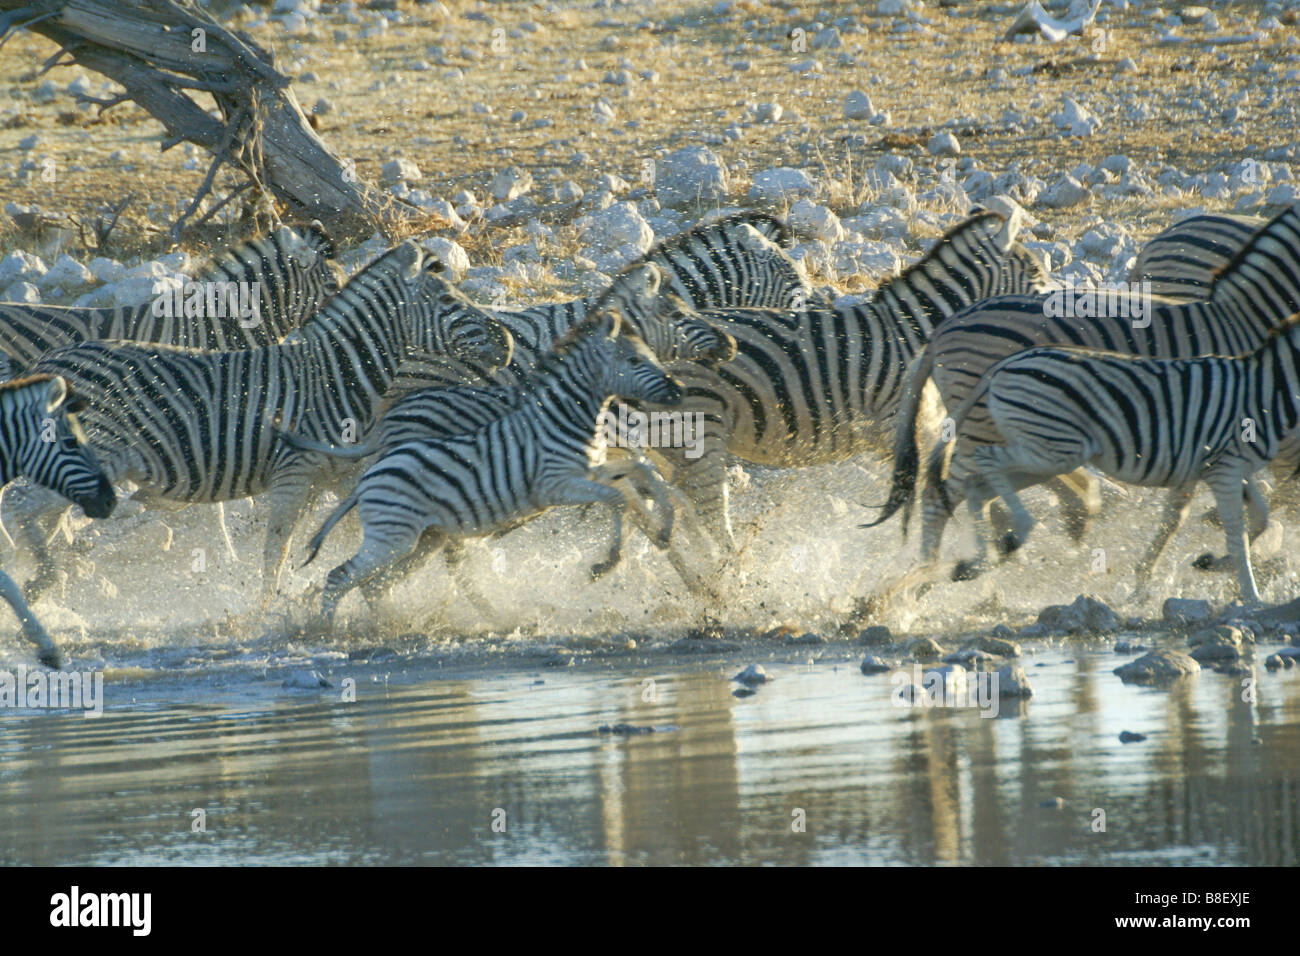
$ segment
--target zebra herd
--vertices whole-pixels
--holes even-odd
[[[97,519],[113,510],[114,484],[130,482],[146,507],[214,503],[267,494],[262,599],[278,592],[296,524],[321,494],[333,490],[342,500],[309,543],[309,563],[342,517],[355,509],[362,522],[363,542],[354,556],[328,573],[320,601],[324,620],[353,587],[372,602],[440,549],[456,566],[460,541],[506,532],[552,506],[602,503],[613,511],[608,552],[591,570],[597,577],[618,564],[627,518],[666,552],[689,587],[708,590],[673,541],[675,531],[716,558],[735,549],[726,472],[728,456],[766,466],[799,467],[892,449],[894,480],[879,522],[912,507],[919,479],[921,437],[939,427],[923,488],[922,567],[937,569],[940,534],[957,501],[965,499],[981,548],[953,576],[972,577],[992,558],[991,502],[1002,499],[1003,554],[1022,546],[1034,522],[1017,493],[1040,482],[1054,489],[1076,539],[1100,506],[1099,477],[1171,489],[1155,542],[1137,570],[1141,588],[1202,479],[1212,488],[1244,599],[1258,600],[1248,550],[1269,516],[1257,472],[1272,461],[1289,478],[1300,454],[1300,210],[1288,209],[1269,221],[1226,216],[1197,216],[1171,226],[1141,251],[1131,277],[1153,289],[1145,325],[1124,316],[1053,317],[1051,278],[1015,235],[1019,217],[981,210],[940,237],[923,257],[861,302],[834,303],[814,290],[789,254],[792,238],[782,220],[759,212],[720,217],[660,243],[595,296],[515,311],[483,309],[446,280],[442,263],[413,241],[400,242],[343,282],[322,228],[282,229],[218,255],[199,282],[257,282],[259,322],[155,315],[156,309],[60,309],[0,303],[0,345],[11,381],[0,387],[3,481],[29,480],[6,491],[4,512],[38,566],[23,593],[0,571],[0,587],[46,664],[57,666],[59,653],[27,607],[56,581],[59,563],[49,544],[69,500]],[[672,409],[703,422],[698,455],[674,446],[613,454],[605,427],[615,398],[651,412]]]

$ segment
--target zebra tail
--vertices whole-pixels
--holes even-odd
[[[886,521],[901,508],[903,512],[903,535],[905,540],[912,509],[914,504],[919,457],[917,424],[925,386],[933,367],[931,351],[927,346],[912,362],[905,377],[904,388],[896,424],[890,494],[878,518],[861,527],[873,527]]]
[[[356,445],[335,445],[310,439],[297,433],[276,426],[274,430],[278,438],[297,450],[328,455],[334,457],[346,459],[363,459],[378,452],[377,430],[373,430],[364,442]]]
[[[324,541],[334,526],[340,520],[355,507],[359,499],[360,485],[330,514],[308,544],[309,555],[299,568],[304,568],[314,561]]]

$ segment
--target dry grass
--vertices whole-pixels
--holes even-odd
[[[957,132],[965,152],[996,173],[1012,166],[1049,180],[1074,165],[1122,151],[1152,173],[1164,162],[1196,173],[1295,139],[1295,131],[1247,123],[1247,136],[1162,118],[1134,125],[1111,121],[1088,140],[1062,139],[1045,124],[1012,136],[982,123],[1009,107],[1045,117],[1067,93],[1089,103],[1122,89],[1157,107],[1192,92],[1221,109],[1257,89],[1261,78],[1244,70],[1256,56],[1283,61],[1289,26],[1273,35],[1270,47],[1228,47],[1222,61],[1211,51],[1154,45],[1144,21],[1114,25],[1105,53],[1092,54],[1089,36],[1057,44],[1008,44],[999,39],[1010,18],[979,3],[923,10],[935,23],[935,35],[888,33],[893,21],[860,12],[875,3],[823,2],[815,9],[828,18],[856,15],[870,32],[845,35],[846,48],[861,43],[855,67],[836,66],[837,50],[792,51],[780,35],[813,15],[754,0],[737,3],[738,15],[722,21],[709,14],[712,3],[665,1],[600,12],[585,4],[551,15],[531,4],[487,5],[493,24],[463,19],[471,4],[450,2],[450,20],[431,5],[398,4],[413,22],[361,40],[358,29],[332,16],[316,21],[311,38],[289,37],[274,23],[253,31],[291,75],[315,74],[295,87],[305,109],[324,96],[335,109],[320,120],[319,133],[339,155],[353,159],[361,176],[377,180],[382,163],[399,155],[415,160],[426,176],[420,187],[445,198],[466,187],[482,197],[496,170],[511,164],[528,169],[540,185],[572,179],[587,188],[600,173],[614,172],[635,185],[643,160],[738,123],[747,105],[777,101],[786,111],[779,123],[751,126],[741,140],[712,146],[732,167],[753,172],[779,164],[820,171],[818,199],[844,215],[869,198],[860,177],[885,150],[911,156],[925,177],[934,167],[923,146],[933,128],[955,119],[970,118]],[[125,258],[158,254],[169,246],[162,222],[193,194],[207,167],[202,152],[157,154],[161,128],[129,103],[104,116],[77,109],[62,89],[74,74],[61,67],[48,76],[61,90],[51,102],[33,103],[34,67],[54,50],[46,40],[22,33],[0,50],[0,71],[16,79],[9,100],[0,100],[0,181],[9,200],[85,219],[128,192],[137,195],[104,254]],[[1221,203],[1155,197],[1040,214],[1067,236],[1089,214],[1121,220],[1146,236],[1166,225],[1172,207]],[[475,265],[496,263],[503,247],[524,240],[520,230],[474,226],[459,238]],[[893,115],[889,131],[842,119],[843,99],[858,88]],[[246,232],[245,225],[227,220],[186,238],[192,253]],[[655,69],[660,80],[624,88],[600,82],[626,58],[634,72]],[[1214,5],[1226,32],[1239,15],[1254,23],[1263,13],[1259,2]],[[0,216],[0,252],[34,246],[34,240]],[[505,53],[492,52],[492,28],[513,29],[530,19],[542,30],[506,40]],[[17,175],[22,160],[53,158],[55,181]],[[606,97],[619,115],[605,127],[592,121],[593,102]],[[814,57],[827,68],[817,79],[793,73],[788,64]],[[1032,75],[999,84],[986,76],[994,66],[1011,71],[1032,66]],[[547,251],[560,258],[576,251],[572,238],[558,230]],[[464,77],[449,79],[429,48],[437,45]],[[749,37],[741,28],[744,20],[767,17],[772,24]],[[864,134],[870,145],[850,151],[844,138]],[[1138,71],[1117,75],[1116,64],[1131,55]],[[29,154],[16,145],[35,132],[41,141]],[[76,255],[97,254],[74,240],[67,249]],[[740,172],[733,197],[743,196],[747,174]],[[491,107],[490,116],[470,111],[476,101]],[[446,224],[431,219],[420,228],[436,232]],[[435,65],[424,72],[409,69],[421,59]],[[749,71],[732,70],[736,60],[749,60]],[[578,150],[590,158],[584,166],[571,160]],[[521,124],[509,121],[516,109],[528,115]],[[550,127],[530,128],[539,117],[552,120]],[[653,29],[636,29],[643,18],[654,20]]]

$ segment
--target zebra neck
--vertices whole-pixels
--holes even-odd
[[[522,409],[534,408],[540,411],[540,419],[572,440],[575,445],[587,445],[598,430],[601,416],[612,397],[597,379],[604,379],[600,369],[594,368],[590,356],[578,354],[574,351],[557,360],[525,387],[520,403]]]

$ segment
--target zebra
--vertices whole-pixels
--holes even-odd
[[[1129,276],[1130,283],[1149,282],[1152,294],[1170,299],[1193,300],[1206,298],[1213,284],[1215,273],[1229,262],[1246,242],[1269,221],[1259,217],[1222,214],[1208,214],[1189,217],[1169,226],[1154,237],[1140,250]]]
[[[548,303],[513,311],[496,309],[492,312],[511,332],[515,345],[514,361],[495,376],[502,385],[517,385],[533,370],[536,360],[593,311],[615,304],[663,359],[655,331],[675,297],[687,308],[769,307],[798,308],[820,299],[783,247],[791,243],[789,229],[783,221],[769,214],[746,212],[700,224],[659,242],[645,255],[622,269],[602,293],[562,303]],[[464,375],[440,358],[425,360],[418,356],[406,363],[392,393],[397,397],[422,388],[463,383]]]
[[[269,492],[269,519],[264,554],[264,599],[276,590],[294,525],[311,498],[318,472],[329,469],[329,458],[300,453],[279,439],[270,418],[314,439],[336,443],[369,427],[402,359],[412,350],[445,351],[485,374],[510,360],[511,336],[498,322],[437,275],[444,266],[409,239],[376,259],[349,281],[301,331],[301,341],[247,350],[215,353],[153,345],[91,342],[50,352],[37,362],[35,370],[63,375],[90,403],[82,419],[110,478],[136,481],[143,501],[216,502]],[[47,556],[30,588],[47,585],[54,571]],[[26,509],[49,511],[47,502]]]
[[[305,566],[314,560],[330,531],[344,515],[357,507],[365,534],[359,552],[329,573],[322,597],[321,616],[331,622],[339,600],[351,589],[380,575],[389,565],[421,562],[452,537],[479,537],[560,505],[604,503],[613,511],[613,529],[608,557],[590,568],[596,578],[617,564],[622,542],[625,493],[611,483],[629,476],[625,462],[606,463],[602,418],[615,394],[670,406],[681,402],[682,390],[635,332],[623,331],[618,310],[592,314],[568,333],[521,386],[523,393],[514,408],[475,431],[401,444],[370,465],[351,494],[332,512],[310,542]],[[672,504],[665,494],[656,499],[664,510],[657,543],[666,547],[672,529]],[[658,477],[641,465],[641,477],[653,482]]]
[[[987,560],[990,542],[983,506],[991,496],[1000,496],[1012,514],[1011,551],[1023,545],[1035,521],[1016,495],[1018,486],[1089,465],[1112,478],[1132,484],[1173,489],[1174,501],[1161,523],[1156,543],[1139,566],[1139,581],[1147,578],[1199,480],[1205,482],[1214,494],[1244,601],[1260,602],[1251,565],[1242,506],[1242,483],[1277,455],[1280,447],[1300,429],[1300,314],[1274,328],[1255,351],[1241,356],[1167,359],[1068,347],[1037,347],[1013,354],[990,367],[954,416],[958,434],[977,403],[984,407],[1001,440],[974,448],[964,482],[965,497],[981,543],[972,574]],[[955,443],[940,445],[950,455]],[[932,467],[942,470],[942,455]]]
[[[694,503],[709,532],[723,544],[734,545],[725,473],[727,453],[764,466],[795,467],[839,461],[883,447],[884,424],[897,410],[905,370],[939,324],[960,308],[995,294],[1045,289],[1048,278],[1040,263],[1013,238],[1013,225],[996,212],[981,211],[949,230],[918,262],[882,283],[867,302],[841,306],[809,304],[804,309],[709,309],[697,314],[736,339],[737,357],[714,370],[695,363],[672,368],[687,390],[685,405],[702,423],[702,453],[692,459],[680,449],[656,449],[671,462],[674,480]]]
[[[134,307],[102,308],[71,308],[0,303],[0,377],[12,377],[53,349],[91,340],[126,340],[152,342],[217,351],[262,347],[277,343],[301,326],[339,287],[339,276],[333,261],[335,245],[318,221],[300,233],[284,225],[263,237],[245,242],[218,253],[192,282],[192,287],[221,298],[216,315],[206,315],[209,303],[201,303],[200,315],[186,315],[184,300],[180,311],[155,309],[158,298]],[[231,285],[258,290],[252,317],[238,315],[237,296],[231,298]]]
[[[1081,321],[1049,316],[1046,295],[995,297],[954,315],[943,325],[909,371],[896,432],[890,496],[880,516],[865,527],[880,524],[902,508],[905,534],[919,471],[916,426],[926,380],[932,378],[947,409],[961,408],[984,373],[999,360],[1022,349],[1045,345],[1077,346],[1151,357],[1190,358],[1206,354],[1237,355],[1251,351],[1300,308],[1300,209],[1290,208],[1272,219],[1218,271],[1208,299],[1189,301],[1163,300],[1152,296],[1143,328],[1123,316],[1093,316]],[[1001,441],[984,405],[977,401],[965,416],[942,484],[934,484],[935,468],[929,467],[922,508],[921,565],[936,566],[942,532],[955,502],[959,500],[973,448]],[[1089,515],[1099,508],[1096,480],[1081,471],[1073,475],[1053,475],[1048,482],[1062,500],[1070,536],[1080,541]],[[1293,462],[1300,454],[1300,442],[1286,442],[1280,457]],[[1244,493],[1255,498],[1259,490],[1248,486]]]
[[[105,518],[112,512],[116,503],[115,490],[101,469],[78,424],[75,414],[85,408],[84,400],[72,392],[63,378],[49,375],[33,375],[0,383],[0,487],[21,476],[80,505],[90,518]],[[0,595],[11,605],[21,624],[24,636],[39,648],[39,662],[54,670],[61,666],[61,653],[27,604],[13,580],[0,569]]]

